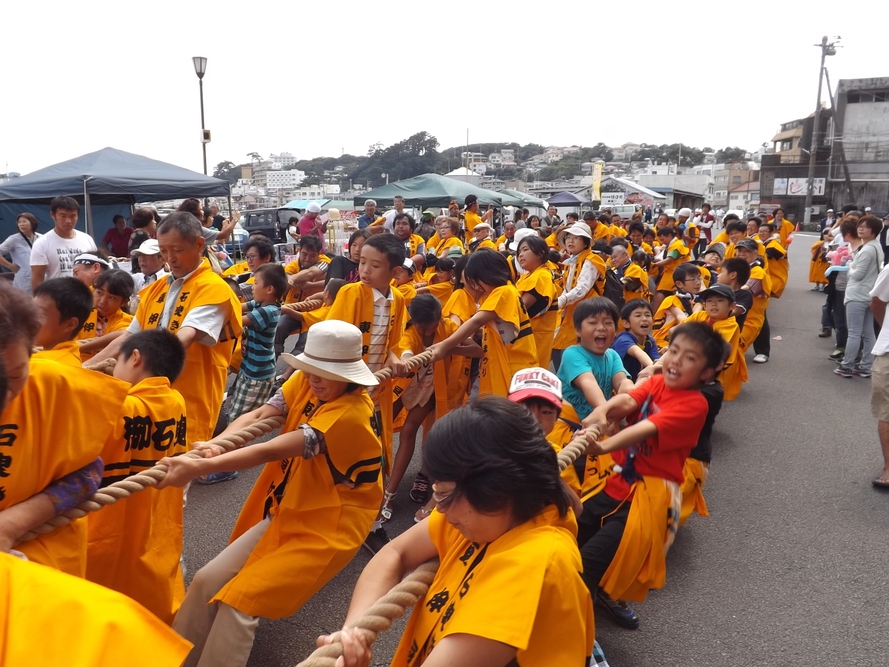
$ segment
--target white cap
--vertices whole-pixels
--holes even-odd
[[[513,241],[517,247],[520,242],[525,238],[532,236],[540,236],[535,229],[531,228],[522,228],[515,231]]]
[[[311,213],[321,213],[321,207],[318,203],[313,201],[309,203],[306,210]]]
[[[131,254],[136,253],[144,255],[156,255],[160,253],[158,241],[154,239],[149,239],[141,243],[139,247],[133,250]]]
[[[833,213],[834,211],[834,209],[830,208],[828,210],[827,208],[827,213]]]
[[[687,208],[681,208],[677,213],[677,217],[691,217],[692,213],[691,209]]]
[[[865,207],[864,212],[871,212],[872,210],[872,208],[868,206],[869,207]]]
[[[416,270],[416,266],[411,258],[406,258],[403,263],[402,267],[410,273],[413,274]]]
[[[74,260],[73,264],[87,264],[85,265],[99,264],[107,268],[111,267],[110,263],[104,259],[96,255],[88,253],[78,255]]]
[[[473,229],[473,234],[476,230],[481,229],[486,229],[491,231],[492,227],[489,223],[485,222],[481,222],[481,223],[476,224],[474,228]]]
[[[582,223],[575,223],[570,227],[561,231],[559,235],[568,235],[584,237],[592,240],[592,235],[588,224]]]
[[[535,397],[544,399],[552,403],[557,407],[562,408],[562,382],[556,375],[547,370],[540,367],[534,367],[519,371],[512,377],[508,394],[509,401],[520,402],[528,398]]]

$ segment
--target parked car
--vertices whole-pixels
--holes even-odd
[[[243,218],[235,224],[235,227],[225,244],[225,249],[229,256],[233,258],[237,257],[239,258],[243,256],[243,247],[248,239],[249,233],[243,228],[244,221]]]
[[[630,220],[637,210],[636,206],[632,204],[621,205],[605,206],[600,208],[610,208],[613,216],[615,214],[619,214],[622,220]]]
[[[287,235],[288,222],[291,217],[301,218],[301,213],[298,209],[286,208],[271,208],[267,209],[253,209],[242,212],[242,224],[248,235],[257,232],[263,233],[271,239],[273,243],[287,243],[293,241]]]

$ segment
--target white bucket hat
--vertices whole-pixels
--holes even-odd
[[[314,325],[308,332],[305,351],[297,356],[285,353],[281,355],[284,361],[294,368],[332,380],[350,382],[365,386],[376,386],[379,382],[362,359],[362,336],[360,330],[352,324],[337,320],[327,320]]]
[[[566,235],[570,234],[577,237],[584,237],[592,241],[592,234],[588,224],[581,222],[576,222],[572,226],[558,232],[557,239],[561,245],[564,245],[564,239]]]

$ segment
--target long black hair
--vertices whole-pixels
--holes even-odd
[[[463,282],[484,283],[496,288],[512,282],[512,277],[507,260],[498,252],[488,249],[481,249],[471,254],[463,272]]]
[[[525,523],[553,503],[564,517],[570,506],[569,498],[561,480],[555,452],[548,442],[538,422],[525,407],[501,397],[491,396],[477,400],[451,412],[433,425],[423,450],[423,462],[432,481],[457,483],[453,498],[464,497],[478,512],[490,514],[509,508],[515,521]]]

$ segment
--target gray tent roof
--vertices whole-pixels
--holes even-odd
[[[45,200],[62,195],[84,197],[85,193],[95,200],[110,200],[132,203],[190,197],[202,197],[229,194],[228,182],[156,160],[112,148],[104,149],[47,167],[0,185],[0,201]]]

